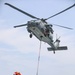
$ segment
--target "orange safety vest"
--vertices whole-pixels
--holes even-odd
[[[21,75],[20,72],[15,72],[14,75]]]

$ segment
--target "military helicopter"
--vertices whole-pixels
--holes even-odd
[[[67,8],[58,13],[55,14],[45,19],[43,18],[41,19],[30,14],[12,5],[8,3],[5,3],[5,5],[7,5],[11,7],[24,14],[36,20],[33,20],[29,21],[25,24],[14,26],[14,28],[25,26],[27,26],[27,31],[31,34],[29,35],[31,39],[33,35],[38,39],[41,41],[42,41],[50,45],[52,47],[47,48],[49,52],[50,51],[53,51],[55,54],[55,51],[60,50],[67,50],[68,49],[67,46],[59,46],[60,42],[59,38],[61,37],[57,38],[54,42],[53,38],[53,34],[54,30],[52,28],[53,24],[48,24],[46,20],[47,20],[56,16],[70,9],[75,6],[75,4],[74,4]],[[72,31],[72,28],[67,27],[59,25],[55,25],[61,27],[68,29],[71,29]]]

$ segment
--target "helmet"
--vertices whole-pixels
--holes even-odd
[[[21,75],[21,73],[19,72],[14,72],[14,74],[12,75]]]

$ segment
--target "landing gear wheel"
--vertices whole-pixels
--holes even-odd
[[[29,37],[32,38],[32,34],[30,34]]]

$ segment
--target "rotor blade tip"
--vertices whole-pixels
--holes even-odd
[[[9,5],[10,6],[12,4],[6,3],[5,4],[5,5]]]
[[[6,6],[8,3],[5,3]]]
[[[13,27],[16,28],[16,26]]]

